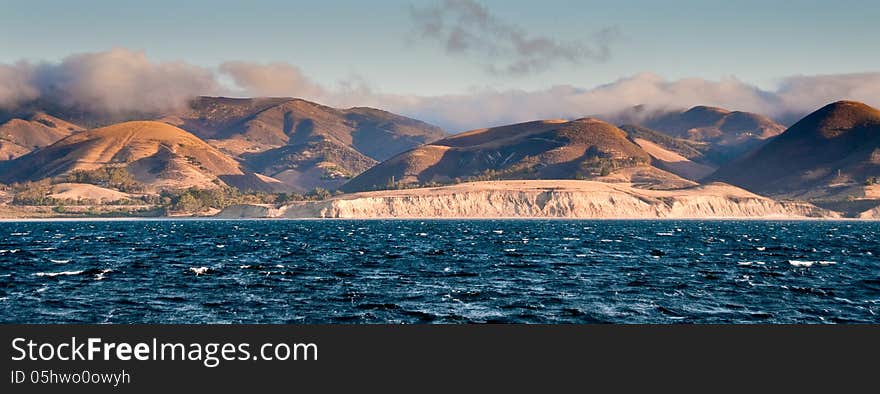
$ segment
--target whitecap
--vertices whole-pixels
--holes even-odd
[[[503,234],[503,230],[493,230],[493,233],[498,234]]]
[[[743,262],[738,262],[738,265],[743,266],[749,266],[753,264],[753,262],[749,261],[741,261]]]
[[[766,249],[766,247],[756,247],[754,248],[758,251],[765,251]]]
[[[62,260],[49,259],[52,263],[59,264],[66,264],[70,262],[71,261],[70,259]]]
[[[675,235],[671,232],[659,232],[655,234],[658,236],[671,236]]]
[[[834,265],[838,263],[834,261],[819,261],[818,263],[823,266],[832,265]]]
[[[39,272],[35,274],[35,275],[39,277],[42,277],[47,276],[45,277],[65,276],[78,275],[83,273],[85,271],[81,270],[77,270],[79,271],[73,271],[51,272]]]
[[[189,270],[194,273],[198,276],[200,275],[207,274],[210,268],[202,266],[204,267],[190,267]]]
[[[102,280],[104,279],[106,274],[112,272],[112,269],[104,269],[95,275],[95,280]]]
[[[217,248],[225,248],[225,245],[219,244],[215,245]]]
[[[789,260],[788,263],[793,266],[798,267],[809,267],[811,266],[816,262],[812,261],[790,260]]]

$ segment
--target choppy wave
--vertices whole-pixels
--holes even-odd
[[[190,266],[189,271],[193,273],[197,276],[205,275],[209,274],[214,273],[217,271],[209,267],[203,266],[199,267],[191,267]]]
[[[91,268],[93,269],[77,270],[67,271],[45,272],[38,272],[33,275],[40,277],[49,277],[51,278],[63,276],[93,275],[99,280],[104,279],[107,274],[114,271],[111,269],[103,269]]]
[[[457,323],[485,322],[540,323],[880,323],[880,247],[876,240],[880,222],[718,221],[567,221],[561,220],[313,221],[166,221],[111,222],[0,222],[0,318],[3,322],[32,323]]]
[[[36,276],[43,277],[43,276],[48,277],[64,276],[79,275],[85,272],[84,270],[80,270],[78,271],[72,271],[50,272],[39,272],[35,273]]]

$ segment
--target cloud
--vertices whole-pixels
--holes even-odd
[[[41,99],[66,107],[89,111],[113,113],[130,111],[145,112],[161,111],[184,104],[192,95],[216,93],[221,89],[212,72],[208,69],[179,62],[169,62],[163,63],[150,61],[144,53],[119,48],[104,52],[79,54],[68,56],[58,63],[36,63],[20,62],[13,66],[0,65],[0,105],[9,108],[30,100]]]
[[[181,106],[190,98],[198,95],[257,96],[285,96],[298,97],[337,107],[372,106],[437,124],[451,132],[537,119],[560,118],[571,119],[591,115],[612,115],[624,112],[629,116],[702,105],[709,105],[764,114],[777,119],[792,120],[833,101],[849,99],[880,107],[880,72],[788,77],[781,79],[777,89],[765,90],[733,77],[711,80],[698,78],[668,79],[654,73],[641,73],[592,88],[564,85],[533,91],[476,89],[458,94],[435,96],[403,95],[376,91],[363,79],[352,77],[333,85],[323,85],[313,80],[292,65],[282,63],[262,64],[237,61],[224,63],[215,69],[178,62],[158,62],[148,59],[144,53],[115,48],[106,52],[78,54],[66,57],[59,62],[21,62],[0,65],[0,109],[12,109],[36,100],[42,105],[107,113],[143,113],[160,112]],[[234,86],[225,85],[222,80],[231,80]],[[636,105],[641,111],[631,111]]]
[[[480,90],[466,94],[419,98],[415,100],[403,101],[387,100],[386,107],[422,119],[434,122],[452,131],[539,119],[558,118],[569,119],[598,114],[612,114],[639,106],[646,112],[685,108],[697,105],[713,105],[742,110],[763,111],[771,107],[779,100],[772,94],[733,78],[712,81],[693,78],[677,80],[667,80],[653,73],[643,73],[590,89],[563,85],[535,91],[509,90]]]
[[[660,111],[685,109],[698,105],[707,105],[763,114],[776,119],[792,120],[796,119],[829,103],[844,99],[861,101],[880,108],[880,72],[872,73],[785,77],[776,90],[764,90],[732,77],[723,78],[716,81],[697,78],[670,80],[653,73],[642,73],[590,89],[564,85],[536,91],[508,90],[502,91],[485,89],[464,94],[429,97],[404,97],[396,96],[372,97],[374,102],[383,104],[386,109],[434,123],[452,132],[484,127],[539,119],[560,118],[571,119],[593,115],[604,115],[613,120],[626,111],[631,121],[633,116],[646,115]],[[631,111],[637,106],[641,109],[638,113]]]
[[[239,61],[232,61],[221,64],[219,68],[220,72],[229,75],[237,86],[249,95],[254,96],[285,96],[319,98],[325,95],[325,89],[305,76],[298,67],[284,63],[261,64]]]
[[[880,72],[861,73],[809,76],[794,76],[783,79],[777,92],[781,101],[780,105],[781,109],[796,113],[806,108],[816,108],[837,100],[846,99],[864,102],[874,106],[880,106]]]
[[[39,90],[30,83],[32,71],[32,67],[28,64],[20,62],[13,65],[8,65],[0,64],[0,109],[5,108],[11,108],[30,100],[36,99],[40,94]]]
[[[486,70],[493,73],[514,74],[525,74],[543,71],[558,63],[580,64],[585,61],[604,61],[610,57],[610,44],[620,35],[616,28],[605,28],[593,34],[590,39],[570,42],[561,42],[549,37],[532,35],[524,27],[501,20],[491,14],[487,8],[473,0],[444,0],[440,3],[426,8],[410,7],[410,13],[417,32],[422,38],[440,41],[444,46],[447,53],[482,57],[487,63]]]

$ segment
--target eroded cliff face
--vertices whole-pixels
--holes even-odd
[[[280,216],[282,210],[266,205],[236,205],[224,209],[214,217],[227,219],[246,218],[271,218]]]
[[[581,181],[510,181],[506,182],[482,182],[437,188],[361,193],[318,202],[300,202],[276,209],[253,210],[256,217],[310,218],[633,218],[808,218],[837,217],[836,213],[806,203],[792,202],[779,202],[727,185],[714,185],[675,190],[643,190],[628,185]],[[234,212],[240,214],[248,210],[240,207],[227,210],[227,217]]]
[[[860,219],[866,219],[875,220],[880,219],[880,206],[871,209],[863,212],[858,215],[859,220]]]

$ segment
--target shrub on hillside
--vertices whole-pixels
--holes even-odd
[[[145,186],[134,178],[125,168],[119,167],[104,167],[96,170],[75,170],[66,176],[65,181],[73,183],[83,183],[90,184],[102,187],[116,189],[123,192],[130,193],[137,193],[145,191]]]
[[[47,179],[34,182],[26,182],[11,185],[14,194],[12,204],[17,205],[53,205],[55,200],[48,196],[51,194],[51,182]]]

